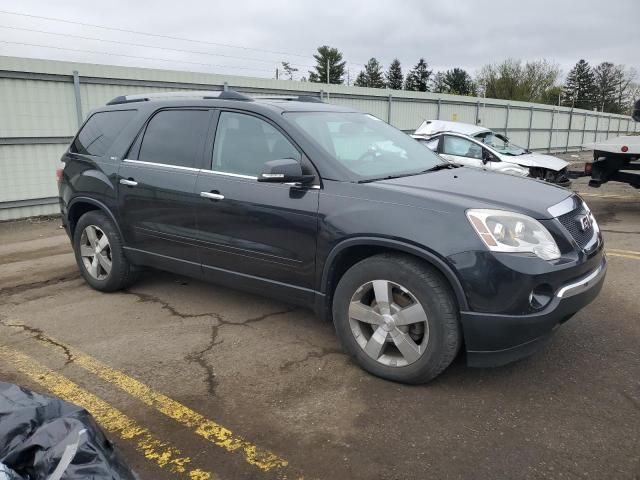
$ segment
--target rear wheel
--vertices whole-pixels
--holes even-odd
[[[137,270],[125,257],[120,236],[116,227],[107,215],[100,211],[90,211],[83,215],[79,220],[75,228],[73,245],[77,264],[85,280],[95,289],[107,292],[119,290],[128,287],[137,279]]]
[[[336,330],[344,348],[364,369],[375,375],[392,380],[407,383],[425,383],[440,374],[454,359],[460,347],[461,338],[456,304],[447,283],[438,271],[410,257],[384,254],[372,257],[359,262],[346,272],[339,282],[334,295],[333,314]]]

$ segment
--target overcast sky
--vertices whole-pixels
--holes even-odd
[[[272,77],[278,62],[289,61],[300,69],[298,76],[306,74],[314,62],[312,56],[317,46],[326,44],[340,48],[347,60],[352,81],[367,60],[374,55],[386,67],[394,57],[400,58],[405,73],[421,56],[436,70],[462,66],[473,74],[483,65],[510,57],[528,60],[545,58],[557,63],[565,74],[581,57],[594,64],[604,61],[624,64],[640,71],[640,0],[489,0],[369,1],[239,0],[219,2],[202,0],[106,1],[70,1],[2,0],[0,10],[200,41],[193,42],[98,28],[37,18],[0,13],[0,55],[5,55],[255,76]],[[243,48],[226,47],[214,44],[225,44]]]

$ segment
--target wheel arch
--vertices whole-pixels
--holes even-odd
[[[334,247],[328,255],[322,272],[320,288],[326,299],[326,303],[323,316],[330,318],[330,305],[333,293],[339,280],[346,270],[356,263],[371,256],[381,253],[403,253],[411,255],[429,264],[442,274],[449,284],[456,298],[460,310],[468,310],[468,303],[461,283],[454,271],[443,258],[430,251],[412,244],[391,239],[374,237],[357,237],[345,240]]]
[[[77,223],[81,216],[90,211],[99,210],[106,214],[114,224],[121,238],[123,238],[118,222],[116,220],[115,216],[105,204],[89,197],[74,197],[69,203],[68,207],[67,220],[69,227],[69,231],[72,238],[74,234]]]

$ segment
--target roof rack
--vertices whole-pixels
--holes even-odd
[[[297,96],[257,96],[253,98],[260,100],[272,100],[289,101],[293,101],[313,103],[324,103],[319,97],[310,95],[301,95]]]
[[[231,90],[223,90],[219,91],[190,91],[168,92],[159,92],[121,96],[115,97],[105,105],[114,105],[139,102],[158,100],[184,99],[188,98],[211,99],[249,101],[253,101],[253,98],[238,92]]]

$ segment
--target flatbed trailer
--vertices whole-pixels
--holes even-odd
[[[585,164],[584,175],[591,177],[589,185],[596,188],[607,182],[612,181],[626,183],[640,190],[640,134],[615,137],[591,144],[584,144],[585,148],[594,149],[593,162]],[[634,121],[640,121],[640,99],[635,104],[633,115]]]

